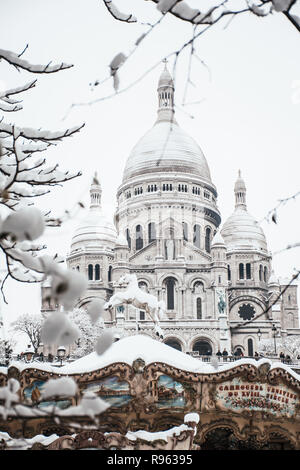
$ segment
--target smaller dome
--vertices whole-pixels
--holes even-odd
[[[117,246],[124,247],[128,248],[128,242],[125,236],[121,233],[120,232],[117,238],[115,243],[116,245]]]
[[[272,270],[268,283],[269,286],[274,285],[280,286],[279,285],[279,280],[276,276],[274,270]]]
[[[253,216],[248,213],[246,209],[237,208],[233,214],[226,221],[223,226],[221,232],[228,250],[242,249],[246,249],[267,251],[267,245],[265,236],[263,231]]]
[[[220,232],[221,231],[217,231],[217,232],[214,237],[211,244],[211,248],[216,247],[225,247],[225,243],[223,238]]]
[[[228,250],[257,250],[267,252],[267,242],[263,231],[253,216],[248,213],[246,202],[246,186],[244,181],[241,177],[241,173],[239,170],[238,178],[234,186],[235,200],[235,211],[227,220],[224,224],[221,232]]]
[[[83,248],[89,245],[107,245],[113,247],[115,243],[117,235],[116,229],[111,221],[99,211],[90,210],[79,226],[75,231],[72,240],[71,249],[79,248],[81,247]]]
[[[95,174],[90,191],[91,202],[89,211],[75,231],[72,238],[71,249],[73,251],[80,248],[84,249],[90,246],[106,246],[110,248],[114,248],[117,236],[117,233],[114,224],[102,213],[101,204],[101,193],[103,192]]]

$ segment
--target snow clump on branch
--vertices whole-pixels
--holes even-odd
[[[100,299],[94,299],[89,303],[87,308],[87,312],[89,315],[92,323],[96,323],[99,318],[101,318],[104,312],[104,304],[105,304],[104,300]]]
[[[96,342],[95,350],[98,355],[102,355],[106,350],[110,348],[114,341],[114,334],[112,330],[108,329],[103,332],[103,333],[98,339],[97,344]]]
[[[72,310],[75,306],[77,300],[84,292],[87,288],[88,283],[86,277],[81,273],[77,271],[73,270],[64,270],[64,272],[61,268],[58,272],[54,273],[52,280],[52,284],[51,288],[52,296],[67,310]]]
[[[73,343],[79,339],[80,333],[79,329],[73,324],[65,313],[61,312],[55,312],[47,318],[43,325],[41,333],[41,338],[43,343],[48,344],[57,344],[67,346]]]
[[[34,240],[40,237],[43,233],[45,228],[45,224],[44,219],[41,213],[37,208],[33,207],[26,207],[10,214],[2,223],[1,232],[1,236],[9,235],[13,239],[19,241],[30,240]]]
[[[8,413],[11,408],[12,403],[18,403],[20,399],[18,393],[20,386],[19,382],[16,379],[10,378],[7,383],[7,386],[3,387],[0,388],[0,400],[4,400],[4,406],[0,406],[0,414],[2,414],[3,418],[6,419]]]
[[[119,68],[123,65],[127,58],[125,54],[121,52],[116,55],[113,59],[110,64],[110,73],[113,78],[114,82],[113,83],[115,91],[117,92],[119,88],[119,78],[118,74]]]

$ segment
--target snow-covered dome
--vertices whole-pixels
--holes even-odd
[[[79,248],[83,248],[96,245],[107,246],[113,249],[117,237],[117,233],[114,225],[112,221],[102,213],[101,204],[101,187],[95,176],[90,191],[91,203],[89,211],[75,231],[72,238],[71,249],[72,251]]]
[[[275,274],[274,270],[272,270],[270,277],[268,281],[268,285],[270,286],[274,285],[279,286],[279,280],[277,276]]]
[[[239,176],[235,186],[235,197],[236,201],[234,213],[228,218],[221,229],[221,233],[226,244],[227,250],[235,250],[239,249],[246,250],[257,250],[267,252],[267,245],[266,238],[262,229],[254,217],[247,211],[246,200],[246,187],[244,181],[243,181],[239,171]]]
[[[236,209],[234,213],[227,219],[222,228],[221,232],[228,250],[233,249],[255,249],[267,251],[267,245],[265,236],[263,231],[253,216],[243,209]]]
[[[225,247],[225,243],[223,238],[220,232],[221,231],[217,231],[217,232],[212,240],[211,244],[211,248],[216,247]]]
[[[192,137],[191,137],[176,124],[164,121],[159,121],[140,139],[131,152],[127,160],[124,171],[123,182],[133,177],[145,174],[161,172],[179,173],[186,173],[195,175],[211,183],[211,178],[209,168],[205,157],[199,146]]]
[[[123,183],[134,177],[146,174],[159,173],[165,172],[170,173],[185,173],[196,176],[211,184],[211,177],[208,165],[205,157],[201,149],[195,140],[179,127],[174,117],[174,84],[171,75],[165,66],[158,83],[158,101],[159,103],[157,120],[155,124],[137,143],[132,150],[127,160],[124,171],[123,179]]]
[[[121,233],[120,232],[115,242],[116,246],[125,247],[129,248],[128,247],[128,242],[125,236]]]

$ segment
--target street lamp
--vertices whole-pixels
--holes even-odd
[[[275,323],[273,323],[272,328],[273,335],[274,341],[275,356],[276,354],[277,356],[276,345],[276,337],[277,329],[275,325]]]
[[[58,346],[57,353],[58,357],[60,360],[60,366],[62,366],[62,362],[65,357],[66,351],[65,347],[61,346],[59,348]]]
[[[257,333],[259,341],[260,341],[262,336],[262,332],[261,332],[260,328],[259,328]]]

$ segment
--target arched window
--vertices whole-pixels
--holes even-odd
[[[141,225],[137,225],[136,228],[136,250],[139,250],[143,248],[143,233]]]
[[[100,280],[100,268],[99,264],[96,264],[95,267],[95,280]]]
[[[152,222],[148,224],[148,239],[149,243],[150,243],[155,240],[156,240],[156,233],[155,224],[156,223]]]
[[[184,241],[188,241],[188,224],[186,222],[182,222],[183,230],[183,237]]]
[[[246,263],[246,277],[247,279],[251,279],[251,265],[250,263]]]
[[[248,356],[252,357],[253,355],[253,341],[250,337],[248,340]]]
[[[267,280],[268,276],[268,271],[266,265],[264,268],[264,282],[267,282],[268,278]]]
[[[108,273],[108,282],[111,282],[112,280],[112,266],[109,266]]]
[[[230,265],[227,265],[227,277],[230,282],[231,279],[231,272]]]
[[[202,319],[202,300],[199,296],[196,301],[196,305],[197,319]]]
[[[165,344],[177,350],[182,351],[181,345],[178,340],[171,338],[167,340],[166,339]]]
[[[205,249],[209,254],[211,250],[211,229],[209,227],[206,229],[205,236]]]
[[[131,240],[130,233],[129,229],[126,229],[126,237],[128,244],[130,250],[131,248]]]
[[[144,292],[148,292],[148,287],[146,283],[147,282],[141,281],[137,283],[139,284],[138,285],[140,289],[146,291]]]
[[[245,264],[241,263],[239,265],[239,279],[244,279],[244,265]]]
[[[174,278],[170,277],[171,278],[167,278],[165,282],[166,283],[167,293],[167,309],[169,310],[173,310],[175,307],[174,297],[175,285],[176,280]]]
[[[200,227],[197,223],[193,228],[193,244],[198,248],[200,248]]]
[[[262,281],[263,279],[263,268],[261,264],[259,267],[259,280]]]
[[[198,340],[193,346],[193,351],[198,351],[199,355],[211,355],[212,353],[212,348],[209,342],[204,340]]]
[[[88,266],[88,278],[89,280],[93,280],[93,266],[94,265],[90,264]]]

